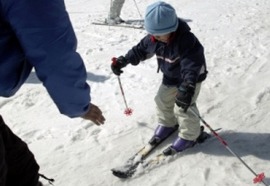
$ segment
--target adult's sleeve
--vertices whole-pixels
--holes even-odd
[[[43,83],[51,97],[57,106],[60,112],[70,117],[76,117],[81,116],[88,111],[91,99],[90,96],[90,88],[86,81],[87,76],[85,67],[81,56],[76,52],[77,42],[75,34],[65,7],[64,0],[10,0],[4,2],[5,17],[13,29],[24,51],[27,61],[34,67],[38,77]]]

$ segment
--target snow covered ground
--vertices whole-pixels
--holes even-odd
[[[123,55],[147,33],[142,30],[91,25],[94,20],[103,20],[107,17],[110,0],[65,0],[78,40],[78,50],[85,61],[88,73],[88,81],[92,88],[92,101],[102,109],[106,118],[105,126],[98,127],[91,123],[80,119],[70,119],[60,114],[33,71],[27,82],[13,98],[0,98],[0,111],[6,122],[16,134],[28,143],[41,167],[40,172],[55,179],[55,186],[165,186],[252,186],[254,176],[238,159],[231,155],[216,138],[211,138],[208,142],[191,149],[143,175],[139,174],[128,180],[120,180],[112,175],[110,169],[121,164],[126,160],[137,150],[147,143],[156,127],[154,97],[161,80],[161,73],[156,73],[157,65],[154,57],[136,67],[128,66],[121,77],[128,104],[134,111],[133,115],[128,117],[123,114],[125,107],[116,77],[110,70],[110,57]],[[270,111],[270,85],[269,81],[270,73],[270,0],[251,0],[247,1],[235,0],[168,0],[176,9],[179,16],[187,20],[193,31],[204,45],[209,73],[208,78],[204,83],[199,97],[198,104],[202,117],[214,128],[222,128],[219,135],[226,140],[233,151],[239,155],[256,173],[264,172],[266,176],[265,182],[270,183]],[[122,13],[122,19],[142,19],[146,6],[155,1],[149,0],[137,0],[138,10],[132,0],[126,0]]]

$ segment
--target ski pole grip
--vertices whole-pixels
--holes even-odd
[[[114,57],[110,60],[112,61],[112,65],[114,65],[115,66],[117,62],[117,58],[115,57]]]

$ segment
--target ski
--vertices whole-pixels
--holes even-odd
[[[150,159],[145,162],[142,162],[142,167],[145,168],[154,166],[158,165],[162,162],[167,158],[176,154],[178,154],[182,152],[178,152],[178,153],[169,147],[168,147],[160,153],[154,157]],[[196,142],[193,146],[197,145],[195,144],[200,144],[205,142],[205,141],[211,137],[211,135],[204,131],[204,127],[202,126],[201,126],[201,133],[199,137],[197,138]],[[218,130],[220,130],[219,128]]]
[[[121,169],[119,169],[115,172],[113,172],[114,175],[120,178],[128,178],[132,177],[137,170],[140,164],[141,165],[143,169],[154,166],[158,165],[166,159],[166,158],[171,157],[175,154],[177,153],[168,147],[161,153],[160,153],[154,157],[146,161],[146,158],[143,158],[138,161],[134,162],[136,163],[130,166],[126,169],[125,168]],[[197,144],[204,143],[207,139],[211,137],[211,135],[204,131],[204,127],[202,125],[201,128],[201,133],[199,137],[198,137],[194,146]],[[219,130],[221,129],[216,129]]]
[[[128,28],[133,29],[138,29],[143,30],[144,28],[144,26],[143,25],[129,24],[122,23],[110,25],[104,22],[92,22],[93,25],[107,26],[112,27]]]
[[[132,176],[135,172],[138,165],[145,160],[146,157],[151,154],[152,151],[157,147],[164,141],[170,137],[174,132],[178,130],[179,125],[175,125],[174,129],[167,137],[162,140],[158,141],[154,141],[156,140],[150,142],[138,151],[130,158],[129,158],[123,166],[118,167],[111,169],[113,175],[120,178],[127,178]]]

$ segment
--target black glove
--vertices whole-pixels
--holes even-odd
[[[184,112],[186,112],[188,108],[191,104],[192,98],[194,94],[195,90],[195,84],[187,82],[183,82],[178,89],[177,96],[176,94],[175,102],[177,105],[178,106],[184,109]]]
[[[119,56],[121,57],[115,58],[116,57],[112,58],[112,61],[111,68],[114,74],[119,76],[122,72],[123,74],[123,71],[121,69],[125,67],[128,63],[125,57],[123,56]]]

